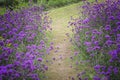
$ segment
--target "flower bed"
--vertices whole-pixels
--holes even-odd
[[[102,3],[97,2],[97,1],[93,3],[85,2],[85,4],[86,5],[82,6],[83,12],[82,10],[83,17],[73,20],[74,21],[69,24],[72,26],[73,26],[74,38],[74,42],[77,46],[80,51],[80,53],[84,58],[84,60],[89,60],[89,64],[93,67],[96,72],[95,76],[92,78],[95,80],[118,80],[120,79],[119,75],[120,75],[120,38],[120,0],[115,0],[117,1],[111,0],[107,0],[104,2],[100,2]]]
[[[46,44],[47,41],[45,37],[46,36],[45,31],[49,29],[50,29],[50,21],[48,16],[46,12],[44,12],[42,7],[36,6],[32,6],[29,8],[22,8],[21,10],[15,11],[9,11],[4,14],[5,15],[0,16],[0,80],[39,80],[40,78],[40,76],[38,76],[49,68],[43,63],[43,61],[44,55],[49,52],[51,48],[47,47]],[[51,44],[50,47],[52,46]]]

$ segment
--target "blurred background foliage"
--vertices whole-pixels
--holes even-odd
[[[75,3],[83,0],[0,0],[0,14],[4,14],[7,8],[8,9],[13,10],[18,9],[22,7],[26,7],[30,4],[39,5],[45,6],[43,7],[47,10],[53,8],[59,7],[73,3]]]
[[[74,3],[77,3],[84,0],[0,0],[0,15],[4,14],[6,10],[7,9],[14,10],[19,9],[23,7],[28,7],[29,4],[36,5],[40,5],[44,6],[45,10],[48,10],[52,8],[55,8],[63,6]],[[87,0],[90,1],[96,1],[94,0]],[[101,1],[105,1],[103,0],[98,0]]]

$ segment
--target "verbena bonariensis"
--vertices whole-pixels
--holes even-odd
[[[44,12],[42,7],[38,6],[33,6],[29,8],[22,8],[21,10],[15,11],[7,11],[4,15],[0,16],[0,80],[39,80],[39,76],[37,76],[48,69],[48,68],[43,62],[43,56],[51,50],[52,44],[48,48],[46,45],[46,41],[47,41],[45,37],[46,36],[45,31],[49,29],[50,27],[50,20],[46,12]]]
[[[74,36],[74,41],[78,47],[81,53],[82,54],[83,54],[85,59],[90,60],[91,67],[92,65],[97,74],[92,78],[95,80],[107,80],[119,80],[120,78],[120,41],[120,0],[107,0],[103,2],[100,3],[96,0],[96,2],[92,3],[88,2],[84,2],[85,4],[81,7],[83,16],[77,19],[74,19],[71,23],[70,21],[70,26],[74,27],[73,28]]]

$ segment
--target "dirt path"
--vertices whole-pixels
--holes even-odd
[[[68,37],[64,34],[69,33],[71,34],[72,33],[69,28],[67,28],[69,20],[70,22],[70,17],[72,16],[76,16],[78,12],[77,12],[76,8],[78,5],[79,4],[74,4],[72,5],[71,5],[64,7],[56,9],[50,11],[50,14],[49,14],[53,21],[52,26],[52,30],[53,28],[51,35],[53,35],[52,43],[53,41],[54,43],[55,48],[47,57],[47,61],[48,59],[47,65],[49,68],[47,72],[44,74],[48,77],[44,79],[47,80],[71,80],[72,75],[73,76],[76,76],[77,72],[76,67],[73,62],[70,58],[73,54],[74,53],[71,49],[72,45],[69,41]]]

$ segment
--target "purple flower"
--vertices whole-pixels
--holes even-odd
[[[91,47],[91,42],[85,42],[84,44],[89,47],[90,45]]]
[[[109,40],[111,37],[109,35],[105,35],[105,38]]]
[[[120,42],[120,34],[117,34],[117,42]]]
[[[114,42],[111,40],[107,40],[105,43],[109,46],[111,46]]]
[[[89,18],[87,18],[83,20],[83,24],[85,24],[89,22]]]
[[[107,31],[111,30],[111,26],[110,25],[106,25],[105,28],[106,32]]]
[[[94,75],[93,80],[101,80],[101,78],[97,76],[95,76]]]
[[[93,50],[100,50],[100,46],[95,46],[94,45]]]
[[[74,55],[77,56],[79,52],[74,52]]]
[[[36,59],[41,62],[44,60],[41,58]]]
[[[48,66],[45,65],[44,68],[46,70],[48,70]]]
[[[75,78],[73,77],[70,79],[75,80]]]
[[[117,75],[119,71],[119,70],[116,66],[113,70],[114,74]]]
[[[5,33],[3,33],[2,36],[3,38],[7,38],[7,34]]]
[[[93,41],[94,45],[99,45],[99,41],[94,41],[94,43]]]
[[[120,31],[120,24],[117,28],[118,31]]]
[[[95,67],[94,65],[94,69],[97,71],[102,67],[100,65],[96,65]]]
[[[114,20],[116,18],[113,16],[109,16],[110,21],[111,20]]]
[[[119,26],[120,24],[120,22],[118,22],[115,24]]]
[[[56,60],[56,58],[53,58],[53,60]]]
[[[0,40],[0,46],[3,46],[4,44],[4,42]]]

